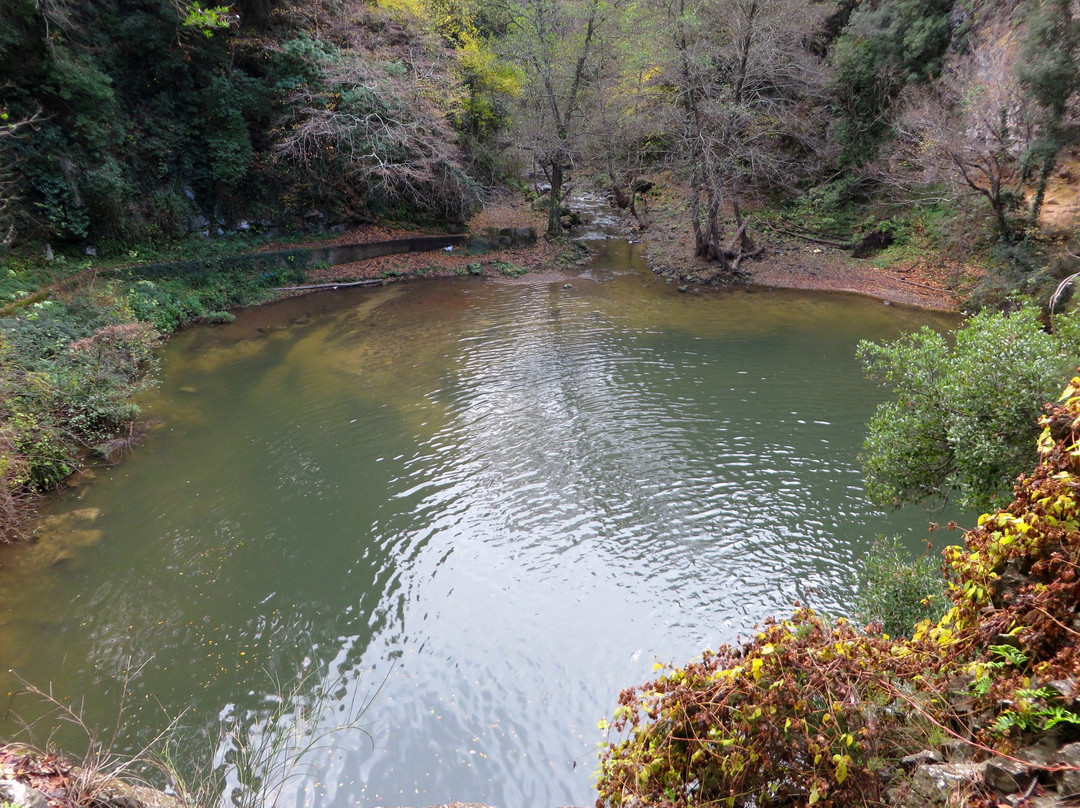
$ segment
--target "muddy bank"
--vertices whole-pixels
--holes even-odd
[[[790,237],[761,226],[751,226],[754,238],[764,249],[759,257],[744,261],[740,269],[746,272],[751,285],[764,287],[857,293],[875,297],[888,302],[941,311],[956,311],[960,302],[946,281],[955,270],[941,262],[926,259],[882,268],[872,259],[855,259],[843,250]],[[656,274],[676,278],[684,283],[708,285],[716,283],[717,265],[695,257],[693,237],[681,208],[681,201],[669,192],[658,199],[644,217],[645,226],[636,237],[643,239],[645,260]]]

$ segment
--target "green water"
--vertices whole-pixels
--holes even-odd
[[[147,400],[146,412],[160,423],[143,446],[57,502],[53,536],[0,556],[0,665],[65,697],[85,697],[88,721],[110,727],[125,697],[120,737],[129,746],[183,709],[187,754],[221,757],[212,729],[219,717],[267,710],[279,681],[346,674],[333,700],[371,699],[361,732],[341,732],[279,799],[280,806],[432,805],[461,799],[517,808],[590,804],[598,719],[613,711],[619,690],[649,677],[655,658],[681,660],[749,631],[754,622],[799,600],[837,614],[849,612],[858,561],[876,534],[901,532],[913,548],[925,541],[925,513],[878,513],[863,499],[856,457],[868,417],[884,393],[862,377],[853,353],[859,338],[887,338],[923,325],[952,326],[953,320],[853,296],[741,291],[684,296],[647,273],[631,246],[603,241],[595,264],[565,277],[526,277],[516,282],[463,278],[309,296],[242,313],[232,326],[187,330],[165,348],[163,385]]]

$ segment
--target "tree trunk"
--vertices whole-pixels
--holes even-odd
[[[549,212],[547,234],[548,238],[560,238],[563,234],[561,218],[562,202],[563,168],[560,160],[556,159],[551,166],[551,190],[549,196]]]
[[[1032,203],[1029,221],[1029,226],[1033,230],[1038,228],[1038,220],[1043,204],[1050,175],[1057,161],[1055,153],[1046,155],[1041,166],[1036,185],[1035,195]]]
[[[633,212],[633,202],[632,197],[628,197],[616,180],[612,182],[611,189],[615,202],[619,209],[624,210],[628,208]]]
[[[746,222],[743,217],[741,211],[737,198],[735,198],[732,204],[734,217],[735,217],[738,235],[739,251],[743,253],[751,253],[756,250],[756,246],[749,234],[747,229]]]

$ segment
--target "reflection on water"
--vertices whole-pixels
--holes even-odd
[[[363,734],[344,733],[284,802],[322,806],[425,805],[468,799],[514,808],[589,803],[598,720],[613,710],[619,689],[647,678],[655,658],[684,659],[748,630],[754,622],[799,600],[836,614],[847,611],[858,559],[876,534],[903,531],[914,548],[925,538],[923,514],[878,514],[863,500],[855,455],[879,391],[863,379],[853,355],[856,342],[949,320],[853,297],[739,291],[681,296],[642,269],[631,247],[611,241],[594,265],[562,282],[504,284],[472,278],[305,297],[241,314],[232,326],[190,330],[166,349],[164,383],[147,408],[162,425],[143,449],[76,489],[57,508],[83,512],[39,545],[6,553],[0,573],[0,657],[36,684],[52,681],[61,695],[86,696],[89,720],[110,724],[127,678],[133,695],[126,720],[133,736],[188,707],[185,723],[205,734],[220,714],[263,711],[276,686],[309,671],[351,676],[338,698],[372,697]]]

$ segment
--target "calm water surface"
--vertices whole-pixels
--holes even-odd
[[[342,732],[283,796],[282,806],[431,805],[459,799],[519,808],[590,804],[598,719],[612,712],[620,689],[647,679],[656,659],[683,660],[747,632],[761,617],[787,611],[797,599],[838,615],[849,611],[858,561],[876,534],[901,532],[913,548],[926,539],[926,514],[876,512],[863,498],[856,458],[868,417],[884,393],[863,378],[853,355],[859,338],[887,338],[926,324],[950,327],[952,320],[856,297],[778,292],[683,295],[652,277],[625,243],[608,242],[592,267],[557,280],[533,277],[510,283],[468,278],[310,296],[242,313],[230,327],[190,329],[165,350],[165,380],[146,408],[161,424],[142,448],[62,499],[52,537],[0,557],[0,666],[67,697],[84,697],[90,722],[110,726],[129,681],[122,736],[136,738],[184,709],[191,754],[214,754],[211,726],[222,716],[256,714],[274,702],[274,679],[346,675],[333,700],[372,699],[360,731]]]

